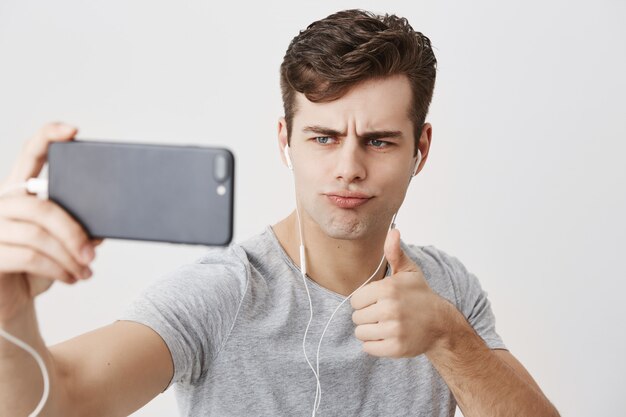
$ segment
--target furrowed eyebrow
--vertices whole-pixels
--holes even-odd
[[[302,132],[307,133],[311,133],[320,134],[325,136],[338,137],[344,137],[346,136],[345,132],[340,132],[336,130],[329,128],[321,126],[314,125],[312,126],[307,126],[303,128]],[[401,131],[388,131],[384,130],[382,131],[375,131],[367,132],[360,136],[361,139],[372,140],[376,140],[382,138],[396,138],[401,139],[403,136]]]
[[[307,133],[311,133],[318,134],[326,136],[335,137],[341,137],[345,136],[345,133],[340,132],[333,129],[315,125],[311,126],[307,126],[303,128],[302,132]]]

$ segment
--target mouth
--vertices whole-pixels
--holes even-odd
[[[350,209],[355,208],[364,204],[368,202],[372,197],[366,195],[361,193],[351,192],[337,192],[339,193],[326,194],[326,196],[332,204],[338,207],[346,209]]]

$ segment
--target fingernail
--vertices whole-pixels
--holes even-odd
[[[86,262],[90,262],[95,256],[95,252],[93,248],[90,244],[86,244],[82,249],[81,253],[82,259]]]
[[[81,274],[83,279],[86,279],[92,276],[93,274],[90,268],[86,267],[85,267],[82,272],[82,274]]]

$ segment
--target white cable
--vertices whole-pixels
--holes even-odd
[[[0,328],[0,335],[12,343],[23,349],[33,357],[39,366],[43,376],[43,394],[41,399],[34,411],[29,414],[29,417],[35,417],[39,415],[46,403],[49,393],[49,377],[46,368],[45,363],[39,353],[29,345],[4,330],[5,329]]]
[[[303,242],[302,226],[298,207],[297,194],[296,197],[296,210],[300,242],[300,269],[309,302],[310,312],[310,317],[303,338],[303,352],[307,363],[311,369],[316,379],[316,392],[312,414],[312,417],[315,417],[318,409],[321,403],[321,385],[319,377],[319,355],[323,338],[329,325],[338,309],[357,291],[365,285],[375,277],[380,269],[385,259],[384,254],[375,272],[370,277],[339,304],[332,314],[325,327],[319,341],[317,350],[316,361],[316,369],[314,369],[309,360],[306,351],[306,339],[313,315],[313,309],[310,294],[306,280],[306,261],[305,248]],[[395,220],[397,213],[393,215],[388,231],[395,227]],[[294,184],[295,186],[295,177]]]
[[[0,326],[0,335],[10,342],[23,349],[33,357],[39,366],[43,377],[43,393],[40,401],[34,411],[29,414],[28,417],[35,417],[39,415],[46,403],[49,395],[50,385],[49,376],[44,361],[37,351],[29,345],[4,330]],[[14,185],[0,191],[0,198],[5,196],[8,194],[21,189],[25,189],[31,193],[36,193],[40,195],[47,192],[47,179],[31,178],[26,182]]]
[[[300,241],[300,267],[301,273],[307,294],[310,310],[310,316],[303,338],[303,344],[302,344],[304,356],[306,361],[313,373],[316,379],[316,394],[314,404],[313,412],[312,416],[315,417],[316,407],[315,407],[318,397],[318,392],[321,392],[321,387],[318,374],[309,361],[306,351],[306,339],[313,316],[313,311],[312,302],[306,281],[306,260],[305,249],[303,243],[302,230],[297,201],[297,195],[296,198],[296,210],[298,221]]]
[[[351,298],[353,294],[374,278],[377,274],[385,259],[384,252],[380,262],[376,270],[370,277],[339,304],[332,314],[323,331],[318,345],[316,359],[316,369],[314,369],[309,360],[306,351],[306,339],[313,316],[313,310],[312,303],[306,280],[306,273],[307,269],[306,262],[306,256],[298,203],[295,174],[289,153],[288,144],[284,149],[285,157],[289,168],[292,172],[294,184],[294,191],[296,203],[296,210],[300,243],[299,249],[300,257],[300,269],[309,302],[310,312],[310,317],[304,334],[302,346],[305,359],[312,371],[316,379],[316,392],[312,414],[312,417],[315,417],[317,411],[321,403],[321,385],[319,377],[319,355],[323,338],[330,323],[335,314],[344,302]],[[388,231],[395,228],[395,220],[397,215],[397,211],[392,218]],[[413,172],[419,164],[421,158],[421,154],[418,149],[418,159]]]
[[[319,356],[321,348],[322,341],[328,327],[334,316],[338,310],[347,300],[351,298],[353,294],[373,279],[378,273],[385,259],[384,253],[375,272],[362,284],[356,289],[339,304],[330,317],[324,329],[319,342],[317,350],[316,363],[317,374],[319,377]],[[314,417],[316,413],[318,408],[321,403],[321,385],[318,378],[319,392],[319,396],[316,391],[316,404],[313,415]],[[397,214],[396,212],[393,216],[388,231],[396,227],[394,222]]]

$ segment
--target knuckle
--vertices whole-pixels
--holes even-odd
[[[72,231],[70,238],[70,244],[74,249],[76,253],[79,257],[82,257],[82,251],[85,246],[89,244],[89,242],[85,235],[79,231]]]
[[[394,313],[393,309],[389,308],[385,307],[381,313],[381,316],[382,320],[387,321],[394,319]]]
[[[363,329],[362,326],[357,326],[355,329],[354,333],[356,338],[360,340],[362,340],[362,333]]]
[[[388,299],[386,303],[386,307],[387,313],[389,316],[389,318],[397,318],[400,312],[400,303],[395,299]]]
[[[389,299],[393,299],[397,298],[398,294],[398,290],[397,286],[393,283],[388,284],[390,285],[385,286],[384,291],[383,289],[384,297]]]
[[[28,264],[35,265],[41,262],[41,260],[40,256],[35,250],[28,248],[23,250],[21,255],[21,259],[23,263]]]
[[[40,242],[46,240],[47,235],[45,231],[43,229],[36,225],[35,225],[30,224],[27,228],[25,234],[25,238],[29,241],[35,241]]]
[[[405,289],[402,284],[402,280],[395,280],[392,285],[391,288],[392,294],[395,298],[399,298]]]
[[[69,284],[73,284],[77,282],[77,280],[69,273],[65,272],[61,280],[66,283]]]

